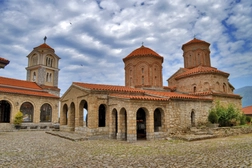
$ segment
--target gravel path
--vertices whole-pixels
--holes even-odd
[[[21,131],[17,132],[0,132],[0,167],[17,168],[35,168],[39,167],[44,168],[75,168],[94,167],[98,168],[103,167],[113,168],[134,167],[161,167],[166,168],[170,167],[177,168],[196,168],[204,167],[208,168],[243,167],[252,167],[252,134],[243,135],[231,137],[211,139],[198,141],[189,142],[177,140],[141,141],[133,143],[128,143],[124,141],[110,140],[99,140],[73,141],[54,136],[41,131],[36,131],[24,132]]]

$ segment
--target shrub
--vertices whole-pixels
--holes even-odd
[[[246,123],[246,117],[243,113],[240,117],[240,125],[245,125]]]
[[[18,126],[19,124],[20,126],[23,121],[23,113],[19,111],[19,112],[16,113],[14,120],[14,125]]]
[[[222,106],[219,101],[217,101],[215,107],[210,110],[210,114],[211,112],[215,112],[217,116],[219,125],[222,126],[229,126],[236,125],[237,121],[240,121],[241,123],[241,113],[239,109],[237,108],[232,104],[228,104],[228,106],[226,107]],[[211,122],[210,119],[209,121]]]
[[[247,116],[246,117],[246,122],[249,123],[251,122],[251,117]]]
[[[212,123],[212,124],[217,123],[218,123],[218,117],[215,111],[210,111],[210,112],[208,116],[208,121]]]

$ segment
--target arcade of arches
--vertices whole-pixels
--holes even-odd
[[[35,119],[36,123],[41,122],[52,122],[52,107],[49,103],[45,103],[40,107],[39,116],[36,112],[36,114],[34,114],[34,105],[30,102],[23,102],[20,107],[19,110],[20,111],[23,113],[23,123],[33,123]],[[10,123],[11,119],[11,113],[13,113],[13,110],[11,109],[16,109],[16,107],[12,105],[13,104],[8,101],[4,100],[0,100],[0,123]],[[39,117],[39,121],[36,121],[38,120],[33,118],[37,117]],[[18,103],[15,104],[18,105]]]
[[[150,48],[143,46],[136,49],[123,59],[125,72],[125,86],[121,86],[73,82],[65,94],[61,97],[60,126],[60,130],[65,131],[73,131],[84,134],[90,138],[114,138],[124,140],[131,142],[140,139],[147,139],[147,140],[164,138],[170,134],[190,127],[194,127],[201,123],[207,122],[208,113],[215,100],[219,100],[223,104],[230,102],[241,108],[241,97],[233,93],[234,88],[229,82],[228,78],[229,74],[211,66],[209,43],[195,38],[182,46],[184,61],[184,67],[175,72],[168,80],[168,86],[163,86],[162,73],[162,65],[164,58]]]

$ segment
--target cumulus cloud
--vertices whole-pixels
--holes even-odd
[[[53,1],[48,0],[40,1],[31,1],[27,0],[19,1],[10,1],[4,0],[0,2],[0,46],[1,56],[11,61],[9,65],[4,69],[0,71],[0,75],[10,77],[22,79],[26,79],[27,55],[31,52],[33,48],[43,43],[43,37],[48,36],[47,44],[54,48],[60,58],[60,67],[59,86],[64,93],[73,81],[77,81],[93,83],[104,83],[109,84],[124,85],[124,65],[122,59],[135,49],[139,47],[143,44],[152,49],[164,57],[163,70],[163,77],[164,85],[167,85],[166,80],[183,65],[183,54],[181,48],[182,45],[195,37],[210,43],[212,66],[216,67],[231,74],[231,81],[245,78],[249,79],[247,85],[252,85],[251,63],[252,61],[252,43],[251,39],[252,33],[252,13],[250,1],[226,1],[180,0],[174,1],[152,0],[135,0],[119,1],[111,0]],[[245,85],[244,83],[235,82],[234,86],[239,88]]]

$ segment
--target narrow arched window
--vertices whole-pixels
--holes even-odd
[[[33,81],[36,81],[36,72],[33,72]]]
[[[40,109],[40,122],[51,122],[52,114],[52,108],[50,104],[46,103],[42,105]]]

